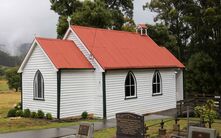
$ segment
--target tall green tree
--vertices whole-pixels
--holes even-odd
[[[184,20],[183,17],[184,6],[185,8],[187,4],[191,4],[190,1],[192,0],[186,0],[182,1],[178,0],[151,0],[151,2],[144,5],[144,9],[149,9],[152,11],[157,13],[157,15],[154,20],[157,21],[161,22],[167,26],[168,28],[176,38],[176,41],[178,48],[177,54],[176,54],[181,61],[185,61],[184,50],[188,42],[188,38],[190,37],[189,26],[182,20]]]
[[[147,32],[150,37],[160,46],[164,46],[165,47],[171,52],[175,55],[178,56],[177,54],[178,48],[176,44],[177,44],[176,37],[172,34],[171,33],[169,30],[167,26],[166,26],[161,23],[158,23],[154,25],[147,24],[148,28]]]
[[[70,24],[90,26],[101,28],[110,28],[118,30],[122,30],[122,28],[127,21],[126,18],[133,20],[133,0],[93,0],[95,1],[89,0],[82,1],[74,0],[50,0],[52,4],[50,8],[60,15],[57,27],[58,38],[62,38],[64,34],[68,27],[67,17],[70,16],[72,20]]]
[[[17,72],[18,68],[16,67],[12,67],[14,68],[8,68],[10,69],[6,70],[6,78],[8,82],[8,84],[10,89],[15,89],[17,93],[18,89],[19,91],[20,85],[20,77],[18,73]]]
[[[207,54],[206,53],[200,52],[201,53],[197,53],[191,56],[187,65],[186,80],[186,90],[189,92],[196,92],[208,94],[215,93],[213,92],[218,93],[218,92],[216,88],[217,85],[217,81],[215,76],[215,72],[216,64],[214,60]]]
[[[205,68],[202,73],[210,76],[197,82],[200,84],[194,86],[199,91],[201,89],[202,85],[207,83],[206,81],[210,82],[212,86],[207,90],[211,93],[217,92],[221,93],[221,71],[221,34],[221,0],[187,0],[183,1],[177,0],[152,0],[151,2],[146,4],[144,7],[149,9],[157,13],[155,20],[162,23],[167,26],[172,35],[174,35],[176,38],[178,48],[178,58],[186,64],[188,69],[193,65],[189,63],[193,62],[190,60],[199,60],[195,64],[199,63],[201,58],[192,58],[195,56],[199,57],[198,53],[204,53],[199,55],[203,58],[203,55],[211,59],[213,63],[211,65],[213,69],[211,74],[211,68]],[[187,75],[192,72],[186,72],[186,82],[191,82],[192,78]],[[200,70],[200,66],[196,66],[191,69]],[[194,74],[201,73],[198,71]],[[212,82],[210,78],[213,78]],[[203,89],[202,92],[206,92]]]

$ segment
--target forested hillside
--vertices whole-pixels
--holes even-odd
[[[0,65],[4,66],[8,66],[11,67],[19,65],[21,62],[21,58],[17,56],[11,56],[7,53],[3,51],[0,50]]]

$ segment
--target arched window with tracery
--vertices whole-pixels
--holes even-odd
[[[43,100],[44,98],[44,80],[41,72],[38,70],[35,75],[34,80],[34,87],[33,85],[34,91],[34,99],[39,100]]]
[[[136,87],[137,87],[136,79],[133,73],[131,71],[129,72],[128,73],[125,80],[125,98],[133,98],[137,97]]]
[[[158,70],[156,71],[155,72],[153,76],[152,83],[152,93],[153,95],[157,95],[162,94],[162,81],[161,76],[159,71]]]

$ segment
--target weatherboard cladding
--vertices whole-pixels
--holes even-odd
[[[62,118],[81,115],[82,112],[86,111],[90,113],[96,113],[95,108],[96,95],[96,80],[95,76],[94,71],[90,70],[62,70],[61,73],[61,91],[60,110],[60,114],[61,118]]]
[[[107,108],[106,106],[107,114],[107,118],[114,118],[116,113],[123,112],[133,112],[142,114],[158,112],[159,111],[176,108],[176,95],[175,76],[174,69],[159,69],[162,79],[162,95],[154,96],[152,96],[152,80],[155,69],[140,69],[138,70],[117,70],[107,71],[106,74],[106,100]],[[127,75],[128,71],[132,71],[136,78],[137,84],[137,98],[124,100],[125,98],[125,89],[124,87],[126,75]]]
[[[23,94],[22,99],[23,109],[31,109],[32,111],[36,111],[40,109],[44,111],[49,112],[56,118],[57,116],[57,89],[57,74],[53,67],[53,66],[44,53],[40,46],[37,45],[34,49],[27,63],[24,68],[24,70],[22,74],[22,86],[23,84],[22,92]],[[34,100],[33,99],[33,81],[35,74],[37,70],[40,70],[44,78],[44,83],[45,87],[44,92],[44,101]]]

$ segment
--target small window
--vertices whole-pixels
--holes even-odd
[[[42,75],[40,71],[38,70],[35,75],[34,80],[34,87],[33,85],[34,91],[34,99],[39,100],[43,100],[44,98],[44,80]]]
[[[152,82],[152,94],[154,95],[158,95],[162,94],[162,83],[161,76],[159,71],[155,71]]]
[[[126,77],[125,84],[125,98],[136,98],[136,81],[135,77],[132,72],[129,72]]]

